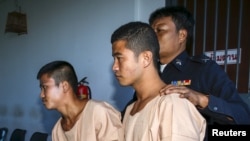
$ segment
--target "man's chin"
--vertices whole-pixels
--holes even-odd
[[[120,82],[120,86],[125,87],[126,86],[130,86],[128,84]]]

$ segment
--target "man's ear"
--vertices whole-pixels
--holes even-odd
[[[69,92],[70,87],[69,83],[66,81],[61,82],[62,84],[63,91],[65,94],[68,90]]]
[[[186,41],[187,35],[187,30],[183,29],[179,30],[179,40],[181,44],[183,42]]]
[[[144,51],[142,55],[143,59],[143,66],[146,67],[152,62],[152,52],[148,51]]]

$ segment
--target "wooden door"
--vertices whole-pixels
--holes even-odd
[[[211,51],[216,55],[211,56],[218,61],[224,60],[220,66],[224,69],[235,84],[238,89],[240,93],[249,93],[250,91],[250,37],[248,36],[250,23],[250,7],[249,9],[250,1],[248,0],[166,0],[166,6],[175,5],[181,5],[186,7],[194,16],[196,22],[194,32],[194,37],[193,42],[188,48],[189,53],[192,55],[204,53]],[[218,55],[223,51],[224,55]]]

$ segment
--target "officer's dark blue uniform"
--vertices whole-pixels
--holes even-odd
[[[165,68],[161,74],[161,76],[165,83],[170,84],[182,84],[196,91],[200,92],[209,96],[209,100],[208,107],[204,109],[199,109],[200,113],[207,119],[208,124],[212,124],[216,123],[221,124],[250,124],[250,111],[247,105],[241,98],[238,93],[234,83],[230,80],[228,76],[222,68],[214,61],[204,55],[192,57],[188,56],[187,52],[185,50],[171,62]],[[234,121],[228,119],[227,117],[230,117],[234,119]]]

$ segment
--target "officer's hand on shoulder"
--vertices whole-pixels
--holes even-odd
[[[160,90],[160,95],[166,95],[175,93],[179,93],[180,94],[180,98],[185,98],[187,99],[195,105],[196,107],[201,108],[206,108],[208,104],[208,100],[209,100],[208,96],[205,95],[199,92],[198,92],[186,87],[187,86],[179,86],[170,84],[168,85],[167,85],[163,88]]]

